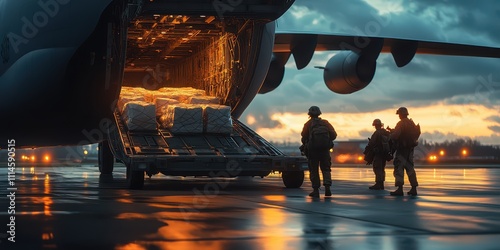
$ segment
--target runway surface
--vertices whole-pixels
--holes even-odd
[[[388,192],[393,190],[392,164],[387,167],[386,191],[373,191],[368,189],[374,178],[372,170],[368,166],[333,167],[333,197],[314,199],[306,196],[312,190],[308,179],[300,189],[285,189],[278,173],[265,178],[244,178],[222,179],[168,177],[157,175],[146,181],[144,190],[129,190],[125,188],[125,168],[119,164],[112,176],[101,176],[94,164],[65,166],[17,166],[14,185],[9,186],[6,163],[0,169],[0,249],[239,249],[403,249],[407,250],[428,249],[498,249],[500,233],[500,166],[457,166],[416,168],[420,185],[418,197],[391,197]]]

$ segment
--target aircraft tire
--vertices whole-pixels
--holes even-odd
[[[127,165],[127,171],[126,176],[127,180],[127,184],[130,189],[142,189],[144,185],[144,171],[132,171],[130,166]]]
[[[282,174],[282,180],[286,188],[299,188],[303,184],[304,178],[304,171],[283,171]]]
[[[108,139],[98,143],[98,159],[99,171],[103,174],[112,174],[113,170],[113,166],[115,158],[111,151]]]

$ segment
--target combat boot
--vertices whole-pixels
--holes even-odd
[[[412,186],[412,189],[411,187],[410,191],[407,192],[407,194],[413,196],[417,196],[417,193],[416,186]]]
[[[332,196],[331,189],[330,191],[330,186],[325,186],[325,196],[329,197]]]
[[[310,193],[309,196],[315,198],[319,198],[319,190],[318,188],[314,188],[313,192]]]
[[[398,186],[398,189],[393,192],[390,192],[390,195],[393,196],[402,196],[404,195],[402,186]]]
[[[384,190],[384,186],[383,182],[378,182],[374,185],[369,187],[369,189],[374,190]]]

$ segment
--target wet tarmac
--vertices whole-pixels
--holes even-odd
[[[393,190],[392,166],[388,166],[386,191],[373,191],[368,189],[374,179],[372,170],[367,166],[333,167],[333,197],[312,199],[306,196],[312,190],[308,180],[300,189],[285,189],[278,174],[263,178],[245,178],[223,179],[168,177],[157,175],[146,181],[144,190],[129,190],[125,188],[125,169],[121,166],[116,167],[113,176],[101,176],[94,165],[55,166],[17,166],[14,186],[9,186],[6,163],[0,169],[0,249],[239,249],[403,249],[407,250],[428,249],[499,249],[500,225],[500,166],[430,167],[416,168],[420,185],[417,197],[391,197],[388,192]]]

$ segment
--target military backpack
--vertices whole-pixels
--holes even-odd
[[[326,121],[319,120],[312,120],[311,123],[309,141],[309,148],[317,150],[325,149],[329,149],[333,147],[332,140],[330,137],[329,129],[326,123]]]

